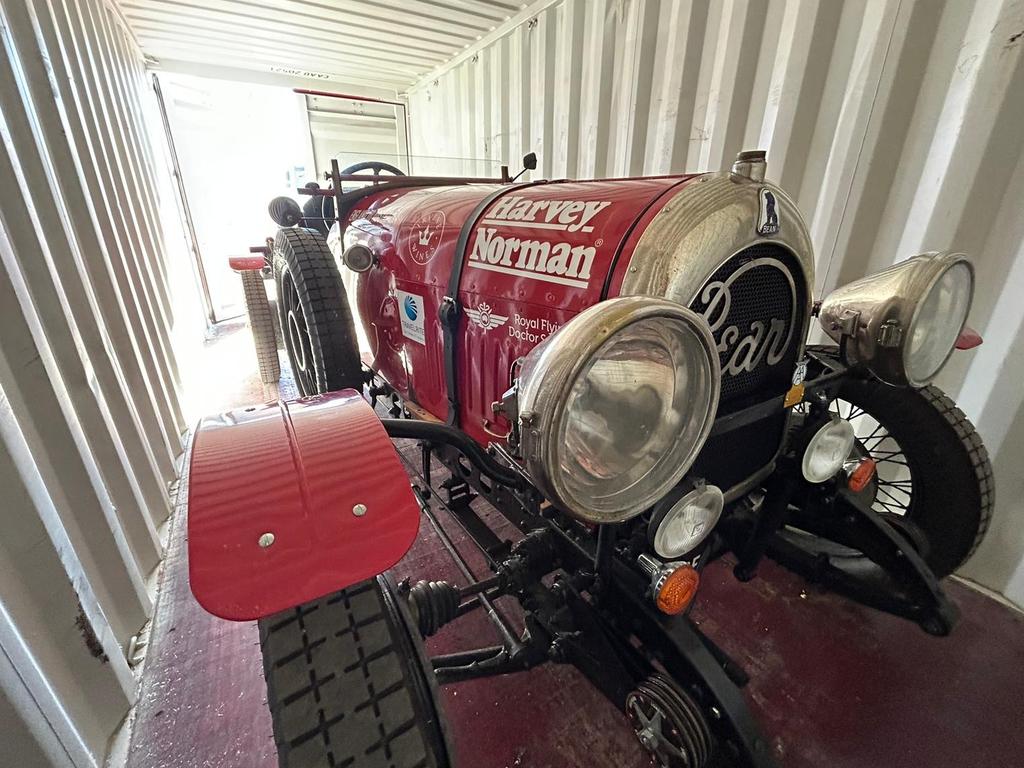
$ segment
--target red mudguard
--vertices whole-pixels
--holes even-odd
[[[257,270],[261,270],[266,264],[265,260],[263,256],[237,256],[228,258],[230,268],[236,271]]]
[[[208,612],[230,620],[252,620],[310,601],[380,573],[395,564],[407,551],[417,535],[420,510],[395,448],[368,403],[352,389],[323,396],[250,407],[202,419],[195,436],[189,473],[188,506],[189,571],[192,592]]]

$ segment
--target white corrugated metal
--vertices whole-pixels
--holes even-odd
[[[0,6],[0,369],[0,712],[0,739],[7,757],[22,765],[96,766],[103,763],[110,737],[135,698],[135,678],[125,658],[125,647],[151,614],[153,600],[146,581],[162,557],[157,527],[169,516],[168,483],[175,478],[183,425],[171,338],[172,322],[160,198],[167,184],[162,146],[151,144],[146,119],[152,100],[138,47],[117,13],[100,0],[5,0]]]
[[[1024,58],[1024,4],[1011,0],[857,0],[845,3],[807,0],[558,0],[533,4],[534,14],[489,44],[471,48],[419,82],[409,93],[413,153],[502,160],[515,166],[523,153],[536,150],[541,160],[538,177],[593,177],[723,169],[740,148],[766,148],[770,175],[796,197],[815,241],[819,293],[922,250],[956,248],[972,255],[980,279],[971,321],[987,339],[980,351],[958,354],[941,381],[978,425],[996,465],[998,507],[990,535],[964,573],[1024,604],[1024,300]]]
[[[406,128],[404,109],[393,105],[307,95],[305,101],[315,168],[318,173],[330,169],[331,158],[337,158],[342,168],[357,162],[368,160],[388,162],[394,165],[405,166]]]
[[[544,176],[605,176],[723,168],[741,147],[768,149],[770,173],[798,199],[815,240],[820,291],[927,248],[958,248],[974,255],[980,277],[972,322],[987,338],[981,350],[958,355],[943,381],[977,423],[994,458],[999,500],[993,530],[966,573],[1024,603],[1024,300],[1024,154],[1020,126],[1024,124],[1024,5],[1008,0],[538,0],[525,6],[510,0],[263,0],[120,0],[3,0],[0,12],[0,486],[0,739],[22,765],[97,766],[135,694],[123,648],[152,610],[146,580],[162,554],[157,529],[168,515],[167,484],[174,476],[183,425],[171,336],[173,322],[163,228],[165,149],[148,138],[152,93],[144,77],[143,54],[157,68],[285,84],[356,85],[362,95],[386,95],[409,87],[413,153],[482,159],[462,170],[481,173],[536,149]],[[361,120],[365,141],[382,139],[381,125]]]
[[[257,3],[238,0],[118,0],[147,55],[159,60],[161,68],[177,69],[197,63],[251,72],[276,73],[308,79],[334,80],[380,88],[407,87],[418,78],[482,37],[520,10],[520,4],[510,0],[350,0],[314,3],[303,0],[263,0]]]

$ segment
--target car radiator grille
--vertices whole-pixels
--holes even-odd
[[[789,250],[776,244],[764,243],[744,249],[716,270],[691,304],[691,309],[705,316],[719,345],[722,379],[718,416],[724,416],[760,402],[780,397],[788,390],[804,335],[805,314],[809,305],[803,272],[799,263]],[[724,489],[736,484],[771,461],[783,437],[786,416],[780,412],[743,429],[708,440],[693,470]]]

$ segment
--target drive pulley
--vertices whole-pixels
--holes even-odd
[[[656,673],[643,680],[628,696],[626,702],[626,713],[638,739],[651,756],[653,764],[663,768],[704,768],[711,754],[713,740],[707,720],[694,700],[667,676]]]

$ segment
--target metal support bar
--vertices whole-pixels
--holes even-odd
[[[478,595],[460,604],[456,614],[455,618],[459,618],[483,606]],[[490,599],[502,596],[498,593],[486,595]]]
[[[505,184],[500,178],[476,177],[415,176],[388,176],[365,174],[336,174],[332,172],[331,177],[332,182],[372,183],[375,188],[386,189],[393,186],[408,186],[409,180],[414,180],[419,184],[436,185],[465,184]],[[333,196],[334,189],[313,189],[297,188],[297,193],[302,195],[323,196]],[[332,160],[332,164],[336,164],[337,160]]]
[[[431,483],[431,467],[432,451],[430,441],[421,441],[419,444],[421,451],[421,474],[423,481],[423,494],[425,499],[429,499],[432,492]]]
[[[492,658],[501,653],[506,652],[506,649],[502,646],[490,646],[482,648],[440,655],[430,659],[432,665],[435,670],[445,667],[455,667],[464,665],[475,661],[479,661]]]
[[[343,197],[342,182],[338,160],[332,157],[330,174],[331,178],[331,188],[329,192],[334,198],[334,214],[337,221],[341,222]],[[343,236],[343,231],[338,233]],[[339,231],[342,226],[339,225]]]
[[[443,685],[516,672],[525,671],[536,664],[531,664],[528,657],[516,657],[503,648],[492,657],[470,662],[461,666],[445,666],[435,669],[435,676],[439,684]]]
[[[615,543],[619,527],[609,524],[603,524],[598,527],[597,544],[594,561],[595,572],[599,580],[597,589],[602,593],[606,592],[612,579],[613,572],[612,565]]]
[[[414,488],[422,510],[444,547],[454,561],[457,567],[467,581],[472,582],[476,580],[465,559],[455,546],[450,537],[441,525],[433,511],[418,490]],[[501,636],[505,646],[514,651],[521,648],[522,644],[516,635],[509,620],[502,614],[484,594],[480,594],[478,599],[486,610],[488,616]]]
[[[496,575],[491,577],[466,586],[460,589],[460,594],[463,598],[479,594],[502,586],[505,578],[501,575]]]
[[[456,448],[483,473],[499,483],[519,489],[525,488],[525,482],[521,476],[512,470],[498,463],[484,451],[482,447],[462,431],[454,427],[443,424],[409,419],[381,419],[381,423],[391,438],[408,438],[445,444]]]
[[[791,466],[792,459],[780,457],[777,466],[779,470],[772,477],[768,483],[765,506],[757,517],[752,535],[742,548],[738,550],[738,562],[734,569],[735,576],[741,581],[748,581],[755,577],[758,564],[768,549],[774,535],[785,522],[789,504],[795,487],[797,469]]]
[[[449,497],[445,505],[452,517],[481,550],[491,568],[495,568],[508,553],[509,545],[499,537],[476,513],[468,503],[476,496],[469,489],[469,485],[452,475],[442,486],[453,481],[454,489],[449,487]]]

